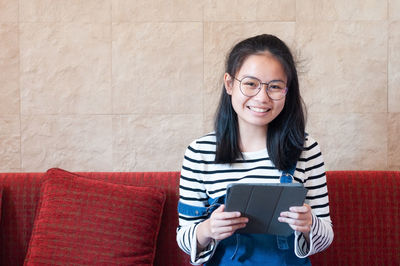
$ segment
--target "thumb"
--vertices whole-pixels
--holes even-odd
[[[223,203],[222,205],[220,205],[217,209],[216,208],[214,212],[224,212],[225,206]]]

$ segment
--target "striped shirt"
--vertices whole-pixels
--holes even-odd
[[[216,147],[216,137],[214,132],[192,142],[186,150],[181,171],[180,186],[180,203],[194,206],[207,207],[209,198],[215,198],[225,195],[227,185],[231,183],[279,183],[282,172],[276,169],[269,157],[266,149],[255,152],[243,152],[243,158],[232,164],[218,164],[214,163]],[[296,256],[303,258],[324,250],[330,245],[333,239],[333,233],[329,210],[329,203],[324,164],[318,143],[307,135],[303,150],[297,163],[293,182],[302,183],[308,190],[305,202],[311,206],[312,212],[312,224],[309,244],[301,233],[295,231],[295,252]],[[192,264],[201,264],[207,262],[213,254],[217,245],[217,241],[212,241],[207,248],[197,252],[196,228],[199,223],[205,220],[208,216],[193,217],[179,213],[179,225],[177,229],[177,241],[180,248],[190,256]]]

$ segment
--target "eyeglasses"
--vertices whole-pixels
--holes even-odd
[[[235,77],[233,78],[238,81],[239,81],[240,85],[240,90],[242,94],[248,97],[251,97],[256,95],[260,92],[262,85],[266,84],[266,92],[270,99],[275,100],[280,100],[285,97],[285,96],[287,92],[287,88],[284,82],[279,80],[273,80],[269,82],[264,83],[259,80],[260,79],[253,77],[248,76],[244,77],[240,80]]]

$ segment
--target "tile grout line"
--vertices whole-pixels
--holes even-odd
[[[390,37],[390,26],[389,9],[389,4],[390,0],[387,0],[387,48],[386,46],[387,50],[386,61],[387,62],[386,66],[387,74],[386,72],[387,77],[387,81],[386,79],[387,85],[387,112],[389,115],[389,55],[390,51],[389,47]]]
[[[389,6],[390,0],[387,0],[387,19],[386,17],[387,24],[386,29],[387,27],[387,41],[386,45],[387,45],[386,65],[386,69],[387,95],[387,102],[386,129],[387,134],[386,139],[387,143],[386,158],[386,169],[389,169],[389,164],[390,166],[389,159],[389,150],[390,146],[389,139],[389,133],[388,129],[390,121],[389,102],[389,61],[390,55],[389,57],[390,49],[390,17]]]
[[[111,107],[111,168],[114,169],[114,122],[113,124],[114,118],[114,99],[113,94],[114,96],[113,79],[113,1],[111,1],[110,4],[110,77]]]
[[[203,133],[205,130],[205,103],[204,105],[205,97],[205,56],[205,33],[204,10],[204,5],[203,8],[203,13],[202,18],[203,16],[202,27],[202,31],[203,55],[203,63],[202,84],[202,124],[201,128]]]
[[[21,88],[21,45],[20,41],[21,29],[21,25],[20,11],[21,1],[19,0],[18,3],[18,24],[17,22],[18,28],[17,38],[18,46],[18,78],[19,108],[19,171],[22,171],[22,109]]]

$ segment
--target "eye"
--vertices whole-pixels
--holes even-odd
[[[249,77],[242,79],[242,86],[243,86],[249,89],[257,89],[259,86],[259,81],[255,79],[251,78],[247,78]]]
[[[253,82],[245,82],[244,85],[247,86],[255,86],[257,85]]]
[[[285,88],[284,84],[279,82],[280,83],[270,83],[269,85],[269,89],[272,90],[284,90]]]

